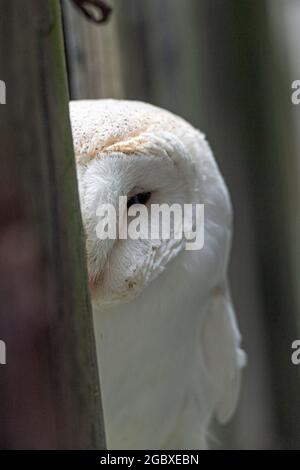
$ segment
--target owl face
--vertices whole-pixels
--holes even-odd
[[[143,288],[163,270],[165,266],[182,248],[182,241],[158,238],[154,239],[150,237],[151,223],[151,207],[156,204],[181,205],[188,202],[189,189],[178,168],[171,159],[151,154],[139,154],[137,148],[137,153],[129,155],[121,153],[100,154],[83,168],[79,168],[78,176],[81,207],[86,240],[86,247],[90,288],[94,301],[102,303],[111,303],[128,301],[140,293]],[[122,224],[128,226],[135,217],[130,215],[133,209],[142,210],[142,206],[147,209],[147,219],[149,231],[149,238],[133,239],[129,237],[121,240],[118,236],[119,231],[123,229]],[[97,215],[101,212],[101,207],[107,207],[108,204],[115,209],[118,232],[115,239],[100,239],[97,227],[102,218]],[[125,214],[120,215],[120,197],[127,198],[124,210]]]
[[[203,268],[213,279],[212,270],[219,272],[219,266],[224,265],[228,250],[221,249],[224,244],[229,246],[231,209],[227,191],[210,150],[202,134],[182,119],[168,112],[144,103],[112,100],[71,102],[70,111],[81,207],[86,243],[89,281],[93,302],[111,304],[129,301],[139,294],[184,248],[184,239],[166,238],[162,236],[134,239],[117,237],[104,239],[99,236],[99,228],[101,207],[109,205],[114,207],[117,215],[120,210],[120,197],[128,197],[122,215],[117,220],[119,234],[124,223],[128,224],[133,219],[132,210],[137,207],[146,207],[150,218],[152,205],[180,206],[198,203],[205,205],[205,248],[199,260]],[[147,225],[153,224],[152,218]]]

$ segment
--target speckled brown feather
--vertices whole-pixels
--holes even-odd
[[[172,133],[177,137],[195,132],[194,128],[181,118],[169,112],[145,103],[133,101],[103,100],[87,100],[83,101],[70,103],[70,110],[74,143],[75,156],[78,164],[84,165],[95,158],[101,158],[102,154],[116,153],[133,154],[143,154],[151,144],[149,134],[163,130]]]

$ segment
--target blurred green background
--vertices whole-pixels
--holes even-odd
[[[291,364],[291,343],[300,336],[300,250],[299,189],[300,109],[291,102],[291,82],[300,78],[300,1],[294,0],[109,0],[114,9],[110,22],[100,27],[90,23],[68,2],[64,2],[64,23],[71,97],[75,99],[90,98],[126,98],[148,101],[183,116],[206,134],[231,192],[235,216],[235,231],[230,269],[233,297],[249,363],[244,375],[241,397],[237,413],[228,426],[213,429],[211,445],[216,448],[300,448],[300,367]]]

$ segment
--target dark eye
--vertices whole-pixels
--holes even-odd
[[[141,192],[129,198],[127,202],[127,208],[128,208],[135,204],[141,204],[145,205],[149,200],[151,196],[151,192]]]

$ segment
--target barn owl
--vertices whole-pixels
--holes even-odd
[[[230,296],[227,278],[227,269],[232,231],[232,209],[227,189],[204,135],[182,119],[167,111],[142,102],[115,100],[88,100],[70,102],[70,111],[82,216],[86,239],[87,261],[102,389],[106,435],[109,449],[203,449],[207,447],[207,436],[211,420],[215,416],[222,422],[226,422],[232,415],[238,399],[241,370],[245,363],[245,355],[240,346],[241,340]],[[165,240],[99,240],[96,231],[98,206],[108,202],[116,205],[119,196],[127,196],[129,205],[137,203],[146,205],[166,203],[204,203],[204,247],[200,250],[185,250],[183,241],[171,239]]]

